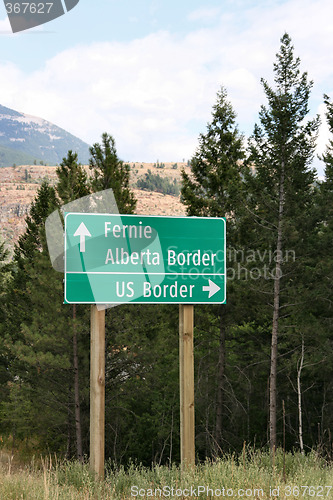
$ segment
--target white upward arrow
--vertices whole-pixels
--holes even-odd
[[[220,290],[220,287],[214,283],[214,282],[209,279],[209,285],[207,286],[203,286],[203,291],[208,291],[209,293],[208,298],[210,298],[216,293]]]
[[[84,223],[82,222],[74,234],[75,238],[76,236],[80,236],[80,252],[85,252],[85,237],[87,236],[91,237],[91,235],[89,231],[86,227]]]

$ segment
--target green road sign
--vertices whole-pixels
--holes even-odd
[[[173,217],[72,213],[66,213],[65,218],[65,268],[64,297],[66,303],[113,304],[120,303],[226,303],[226,266],[225,261],[226,223],[224,218],[189,217]]]

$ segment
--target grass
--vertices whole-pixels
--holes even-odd
[[[272,498],[286,499],[291,498],[324,498],[333,499],[333,468],[313,452],[306,456],[288,453],[283,461],[283,452],[277,451],[273,465],[268,453],[247,451],[239,456],[231,456],[212,462],[208,461],[184,472],[177,466],[154,466],[147,468],[131,463],[128,468],[106,465],[105,481],[97,481],[87,464],[82,465],[77,462],[58,461],[50,458],[42,459],[37,464],[32,461],[28,466],[14,467],[10,461],[1,465],[0,476],[0,500],[7,500],[95,500],[147,498]]]

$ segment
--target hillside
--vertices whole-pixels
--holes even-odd
[[[53,165],[60,163],[70,149],[78,153],[79,158],[82,163],[87,163],[89,156],[89,145],[61,128],[41,118],[25,114],[0,105],[0,167],[26,164],[40,163]]]
[[[23,165],[24,166],[0,168],[0,236],[11,249],[25,228],[25,218],[29,210],[29,207],[35,196],[38,188],[43,180],[47,179],[53,184],[56,179],[56,166],[51,166]],[[137,208],[137,214],[156,215],[185,215],[185,210],[178,197],[163,194],[151,191],[141,190],[135,188],[137,180],[143,177],[149,170],[173,181],[175,178],[179,183],[181,175],[181,168],[190,169],[183,163],[174,164],[166,162],[163,168],[155,164],[135,162],[137,163],[129,163],[131,167],[131,184],[138,201]]]

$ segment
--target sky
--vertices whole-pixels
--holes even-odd
[[[90,144],[100,142],[102,133],[107,132],[115,138],[118,154],[124,161],[186,161],[192,157],[198,145],[199,134],[206,131],[218,90],[223,86],[236,113],[239,130],[247,137],[252,133],[261,105],[267,102],[259,79],[264,78],[273,85],[273,66],[282,35],[286,32],[291,36],[296,56],[300,57],[302,71],[306,71],[313,82],[309,118],[319,113],[322,119],[317,152],[322,154],[329,139],[322,94],[333,96],[333,0],[80,0],[76,7],[62,16],[39,27],[12,34],[3,1],[0,6],[0,104],[21,112],[44,118],[65,129]],[[315,160],[319,176],[323,175],[324,163]]]

